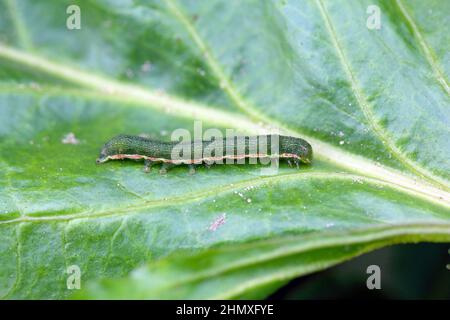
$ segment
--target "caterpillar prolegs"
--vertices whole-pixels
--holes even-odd
[[[249,158],[248,163],[258,163],[254,160],[261,160],[285,159],[291,167],[294,163],[298,168],[300,163],[311,164],[313,154],[311,145],[306,141],[300,138],[280,135],[239,136],[223,139],[215,139],[208,141],[176,142],[163,142],[139,136],[127,135],[118,135],[110,140],[104,145],[96,162],[103,163],[109,160],[125,159],[144,160],[146,172],[150,171],[153,164],[162,163],[160,173],[165,174],[170,167],[183,164],[189,165],[190,173],[195,173],[195,166],[203,163],[209,166],[213,164],[226,164],[244,161]]]

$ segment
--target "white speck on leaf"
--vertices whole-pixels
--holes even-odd
[[[150,62],[149,61],[145,61],[144,64],[141,65],[141,71],[144,72],[149,72],[151,70],[152,66]]]
[[[202,77],[206,75],[206,74],[205,70],[204,70],[200,68],[198,68],[197,71],[198,72],[201,77],[202,75]]]
[[[75,144],[73,145],[79,144],[80,141],[77,139],[74,133],[70,132],[71,133],[66,134],[61,141],[64,144]]]
[[[34,82],[31,82],[29,85],[31,89],[36,90],[40,90],[41,88],[41,87],[38,83]]]
[[[133,70],[129,69],[127,69],[125,73],[126,73],[127,78],[132,78],[134,77],[134,73]]]

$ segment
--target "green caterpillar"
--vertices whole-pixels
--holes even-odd
[[[162,163],[160,173],[164,174],[170,168],[176,165],[187,164],[190,169],[190,173],[195,173],[195,165],[205,163],[208,167],[213,163],[233,162],[237,160],[254,159],[286,159],[290,167],[294,163],[298,168],[300,163],[311,164],[313,154],[311,145],[305,140],[294,137],[279,135],[268,135],[248,137],[233,137],[225,139],[214,139],[210,141],[176,142],[162,142],[138,136],[126,135],[118,135],[110,140],[104,145],[96,162],[103,163],[109,160],[126,159],[144,160],[145,164],[144,171],[149,172],[153,164]],[[175,150],[181,150],[177,157],[173,156]]]

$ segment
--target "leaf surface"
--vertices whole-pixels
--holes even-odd
[[[450,3],[446,1],[275,1],[164,1],[143,2],[81,1],[81,30],[68,30],[66,9],[73,1],[0,1],[0,295],[4,298],[66,298],[74,292],[67,289],[67,268],[74,264],[80,267],[83,292],[77,297],[204,298],[261,297],[296,276],[319,270],[379,247],[401,242],[450,241],[450,147],[449,34],[441,31],[450,10]],[[315,157],[313,164],[296,170],[282,163],[276,175],[267,175],[260,165],[215,166],[211,169],[201,168],[193,177],[182,167],[171,170],[167,176],[142,172],[142,165],[127,161],[94,165],[102,144],[117,133],[142,134],[167,141],[176,128],[193,130],[196,119],[206,128],[235,129],[237,133],[257,134],[275,126],[281,133],[301,137],[311,142]],[[381,13],[381,30],[371,30],[366,27],[368,5],[377,4]],[[73,132],[79,144],[64,144],[64,137]],[[210,227],[222,217],[225,223]]]

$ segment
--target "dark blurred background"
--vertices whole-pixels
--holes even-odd
[[[295,279],[271,295],[268,299],[446,299],[450,299],[450,270],[446,268],[450,261],[450,244],[422,243],[418,244],[406,244],[393,246],[374,251],[324,271]],[[366,272],[368,265],[378,265],[381,270],[381,289],[367,290],[366,281],[369,276]]]

